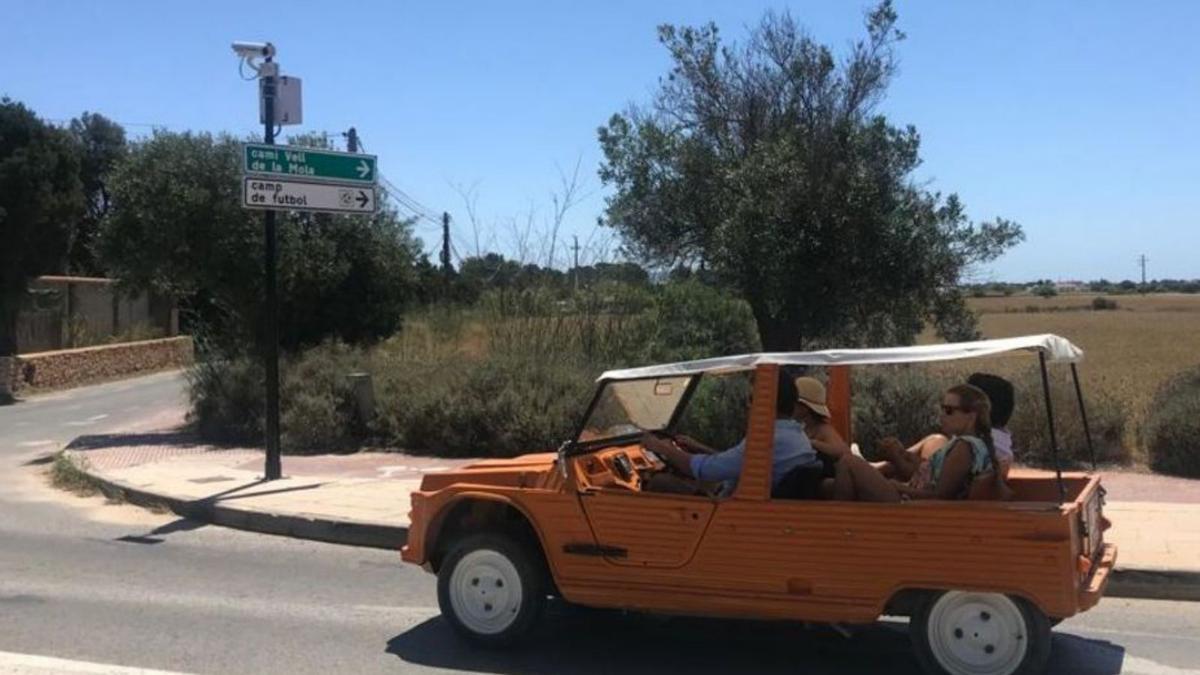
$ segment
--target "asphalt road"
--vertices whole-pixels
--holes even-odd
[[[182,405],[182,379],[177,375],[160,375],[83,389],[0,408],[0,600],[0,673],[93,672],[95,663],[196,673],[461,672],[520,673],[690,673],[916,673],[903,623],[884,622],[844,637],[830,630],[786,624],[657,617],[552,606],[533,641],[526,649],[496,653],[473,649],[459,642],[437,615],[433,577],[400,562],[397,553],[299,541],[220,528],[59,492],[43,484],[44,465],[28,464],[81,433],[99,433],[177,417]],[[1200,674],[1200,656],[1200,604],[1106,599],[1094,610],[1057,627],[1050,673],[1137,673],[1147,675]]]

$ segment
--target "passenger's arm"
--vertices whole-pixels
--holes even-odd
[[[896,482],[896,486],[899,491],[913,499],[937,499],[952,500],[958,498],[963,492],[964,484],[970,479],[970,471],[973,455],[970,446],[964,441],[959,441],[948,452],[942,464],[942,469],[935,487],[930,489],[916,489],[904,483]]]
[[[901,442],[894,437],[886,437],[879,442],[878,449],[883,455],[894,467],[898,476],[902,478],[907,479],[913,475],[919,467],[922,460],[919,449],[919,445],[909,449],[905,449]]]
[[[851,454],[850,448],[835,430],[830,425],[823,425],[819,430],[810,437],[811,444],[815,450],[836,460],[847,454]]]
[[[958,441],[948,452],[942,465],[942,469],[936,487],[936,498],[943,499],[954,499],[963,494],[971,477],[970,472],[973,460],[973,453],[970,445],[965,441]]]

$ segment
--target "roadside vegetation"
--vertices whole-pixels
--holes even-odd
[[[86,472],[85,460],[73,458],[64,452],[59,452],[54,457],[49,470],[50,483],[56,488],[70,492],[81,497],[92,496],[100,492],[99,482]]]

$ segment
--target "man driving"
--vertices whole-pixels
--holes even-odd
[[[698,482],[721,482],[720,496],[729,496],[735,488],[742,469],[746,438],[731,447],[719,452],[693,439],[682,435],[669,439],[646,433],[642,440],[644,447],[658,455],[678,474],[692,480],[672,482],[664,479],[654,480],[647,486],[651,491],[699,492]],[[821,463],[801,423],[794,418],[798,395],[793,379],[780,368],[776,404],[772,473],[772,489],[776,486],[788,472],[799,467],[820,467]]]

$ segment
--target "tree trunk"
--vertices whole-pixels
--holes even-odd
[[[17,352],[16,336],[17,324],[23,293],[19,294],[8,292],[0,294],[0,356],[14,356]]]
[[[801,324],[797,319],[781,319],[771,316],[757,308],[753,308],[763,350],[768,352],[781,351],[799,351],[803,347]]]

